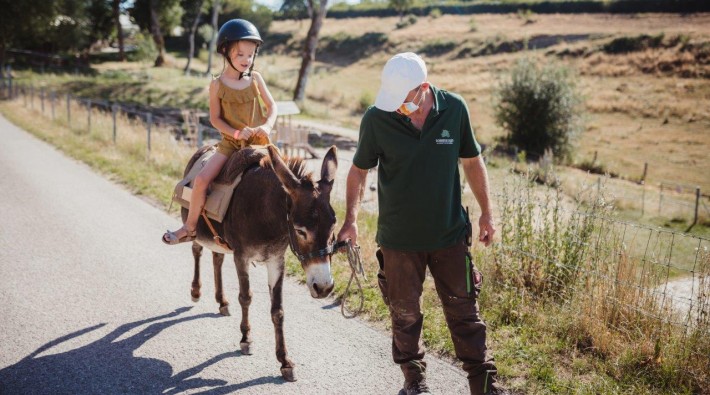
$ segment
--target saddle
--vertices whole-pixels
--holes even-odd
[[[237,151],[230,156],[220,172],[208,188],[204,211],[207,217],[221,223],[226,213],[235,189],[240,182],[244,172],[251,167],[260,163],[263,158],[269,156],[265,146],[249,146]],[[216,153],[216,147],[213,146],[202,154],[194,163],[185,176],[175,187],[172,200],[187,209],[190,203],[193,189],[192,182],[204,167],[209,159]]]

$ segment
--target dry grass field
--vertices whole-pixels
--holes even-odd
[[[482,15],[420,17],[411,25],[397,29],[398,18],[327,19],[323,27],[316,65],[308,83],[306,109],[314,117],[356,128],[364,106],[373,101],[379,82],[379,73],[385,61],[396,52],[413,51],[423,54],[429,66],[431,81],[438,86],[462,94],[469,102],[478,138],[489,145],[504,132],[494,124],[491,94],[513,63],[521,56],[533,56],[543,63],[556,62],[569,66],[579,75],[579,86],[586,99],[587,128],[577,143],[575,162],[591,161],[597,151],[597,163],[608,171],[630,179],[639,179],[645,162],[649,163],[648,186],[667,181],[700,186],[703,193],[710,192],[710,53],[710,14],[688,15],[649,14],[627,15],[533,15],[526,18],[514,15]],[[309,24],[290,21],[275,21],[260,66],[278,97],[287,100],[295,83],[300,60],[299,50]],[[642,44],[627,53],[626,42]],[[527,42],[530,51],[518,51]]]

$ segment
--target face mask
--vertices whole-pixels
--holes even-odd
[[[406,102],[401,105],[397,111],[399,113],[405,116],[408,116],[419,109],[419,103],[420,105],[423,98],[423,95],[420,99],[418,105],[413,102]],[[419,90],[418,89],[417,94],[419,94]]]

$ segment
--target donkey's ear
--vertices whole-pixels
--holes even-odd
[[[320,182],[327,182],[331,184],[335,178],[338,164],[337,161],[337,148],[334,144],[328,151],[325,156],[323,162],[321,170],[321,178]]]
[[[300,186],[300,182],[286,165],[275,147],[270,145],[267,148],[275,173],[285,188],[289,193],[296,190]]]

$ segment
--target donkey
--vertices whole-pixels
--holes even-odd
[[[336,248],[334,229],[336,220],[335,213],[329,202],[337,167],[336,146],[331,147],[324,158],[321,169],[321,178],[317,183],[305,169],[305,164],[302,159],[290,159],[286,165],[273,146],[268,146],[268,153],[259,164],[244,171],[241,182],[236,187],[226,214],[222,223],[211,222],[220,237],[228,243],[232,250],[227,249],[213,240],[213,234],[202,216],[197,227],[197,238],[192,247],[194,259],[194,276],[191,289],[193,301],[199,300],[201,283],[200,278],[200,259],[204,246],[212,251],[215,283],[215,295],[221,315],[229,315],[228,302],[224,296],[221,273],[221,267],[226,253],[233,253],[239,282],[239,302],[242,310],[240,347],[243,354],[250,355],[252,339],[250,334],[249,309],[252,298],[248,271],[250,262],[262,262],[266,264],[271,301],[271,317],[274,324],[276,337],[276,356],[281,365],[281,374],[286,381],[295,381],[294,364],[288,357],[283,332],[282,290],[284,273],[284,253],[289,245],[298,258],[306,274],[308,288],[312,297],[323,298],[329,295],[334,285],[330,269],[331,256]],[[228,162],[217,179],[233,180],[237,175]],[[188,164],[185,174],[192,165],[210,146],[197,151]],[[188,210],[182,209],[183,222]]]

